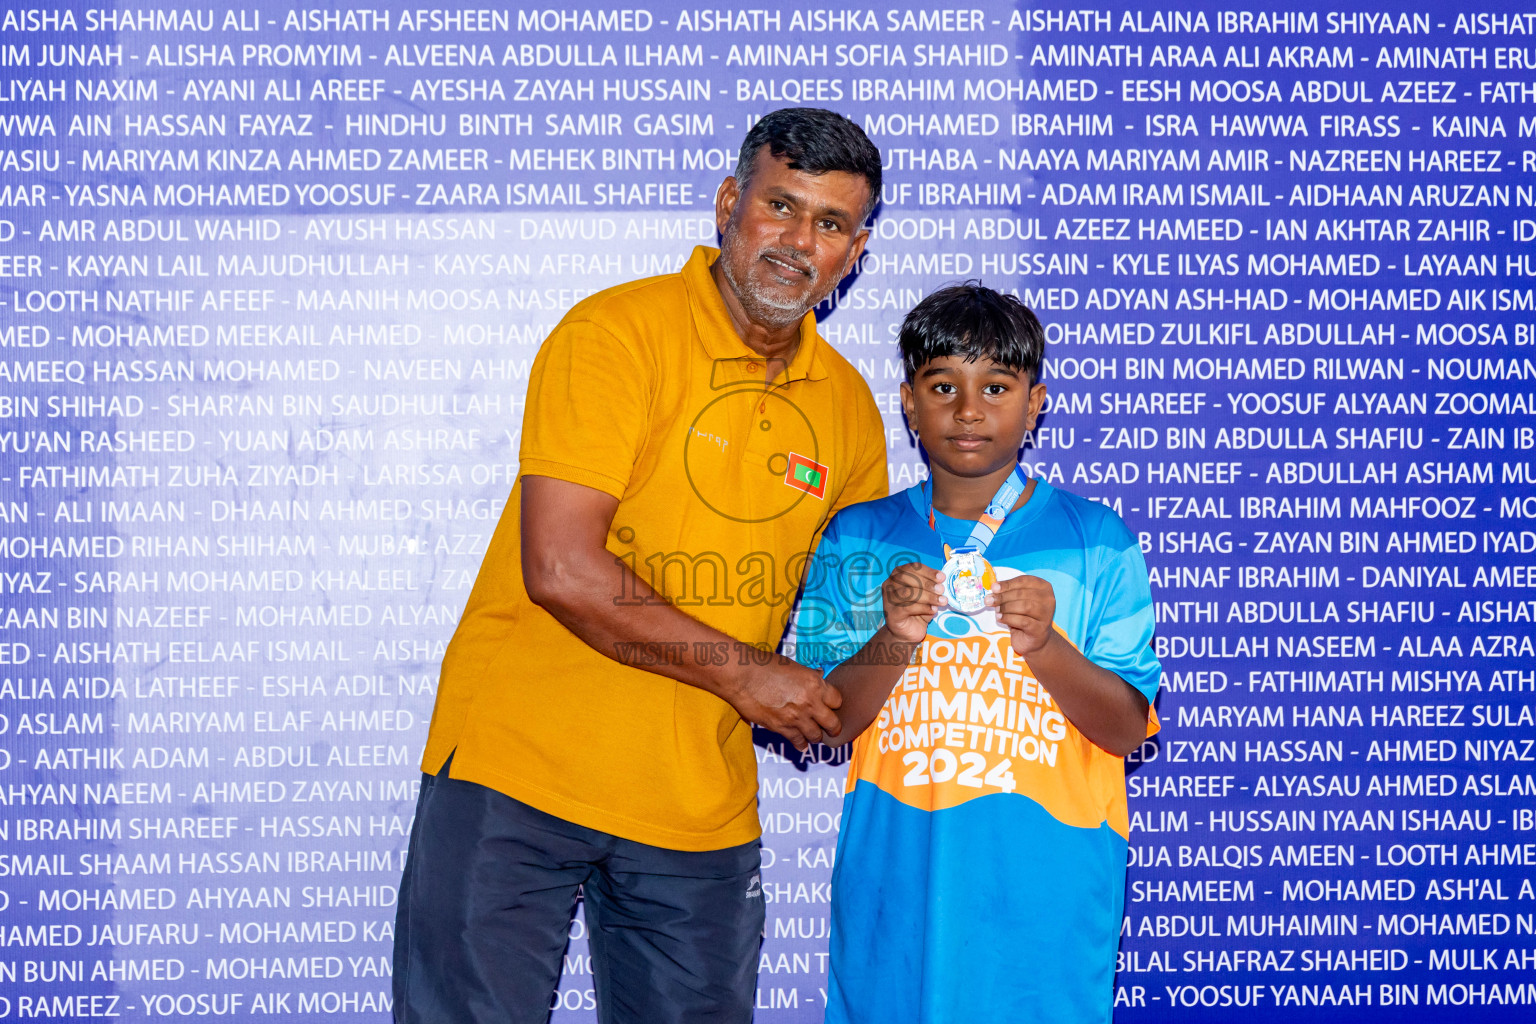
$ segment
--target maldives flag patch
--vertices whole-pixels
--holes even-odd
[[[791,487],[809,494],[819,499],[824,499],[829,471],[827,467],[803,456],[790,452],[788,458],[788,465],[784,482]]]

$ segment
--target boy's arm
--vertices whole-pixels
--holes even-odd
[[[1067,719],[1091,742],[1108,752],[1123,757],[1137,748],[1147,737],[1148,698],[1117,674],[1098,665],[1082,654],[1054,628],[1055,593],[1048,581],[1032,576],[1020,576],[999,582],[992,593],[1000,622],[1009,627],[1015,652],[1024,657],[1039,683],[1044,686]]]
[[[851,742],[873,722],[909,664],[912,654],[926,634],[928,622],[944,603],[940,572],[918,563],[910,563],[896,568],[884,584],[882,595],[886,621],[860,651],[833,670],[826,679],[842,693],[842,704],[838,712],[843,726],[837,735],[827,737],[822,741],[834,747]]]
[[[848,511],[832,517],[807,566],[804,589],[796,610],[793,633],[796,660],[821,672],[842,697],[838,710],[840,730],[823,736],[822,742],[836,747],[854,741],[875,718],[927,632],[927,622],[943,604],[940,572],[915,561],[895,567],[877,592],[871,585],[879,570],[858,528],[845,546],[843,532]],[[876,622],[882,623],[871,637],[865,632]]]

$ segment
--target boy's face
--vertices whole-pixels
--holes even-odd
[[[1026,432],[1033,429],[1047,393],[1045,384],[1031,384],[1024,370],[1012,370],[986,357],[968,361],[958,355],[937,358],[918,368],[912,383],[902,382],[901,393],[904,409],[934,468],[963,478],[984,476],[1015,464]]]

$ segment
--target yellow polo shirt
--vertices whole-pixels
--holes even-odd
[[[521,572],[521,476],[548,476],[598,489],[619,499],[606,548],[685,613],[736,639],[773,648],[781,640],[809,552],[835,510],[887,494],[885,431],[868,387],[854,368],[817,335],[813,314],[803,319],[799,349],[787,369],[768,383],[762,359],[737,336],[709,270],[719,252],[699,246],[681,272],[604,290],[573,307],[541,347],[529,379],[519,475],[444,661],[422,769],[435,775],[452,753],[451,776],[485,785],[569,821],[647,844],[681,850],[711,850],[758,838],[756,763],[750,727],[726,701],[699,689],[601,655],[574,635],[527,596]]]

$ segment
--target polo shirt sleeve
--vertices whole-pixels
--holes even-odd
[[[1093,615],[1089,641],[1083,653],[1092,662],[1118,675],[1145,696],[1149,703],[1155,699],[1161,678],[1161,668],[1152,647],[1155,625],[1152,599],[1144,559],[1134,535],[1116,518],[1106,518],[1098,547],[1102,562],[1092,584]]]
[[[854,401],[858,409],[862,440],[858,447],[852,470],[845,485],[834,501],[833,514],[847,506],[886,497],[890,491],[883,421],[866,384],[860,382],[861,395]]]
[[[869,581],[874,578],[865,563],[874,561],[857,543],[845,542],[841,525],[845,517],[833,517],[807,566],[804,588],[794,617],[795,660],[826,675],[858,652],[883,623],[883,608],[879,580],[870,593]]]
[[[521,474],[545,476],[587,486],[622,500],[650,429],[653,374],[630,345],[590,320],[563,321],[542,344],[529,377],[520,456]]]

